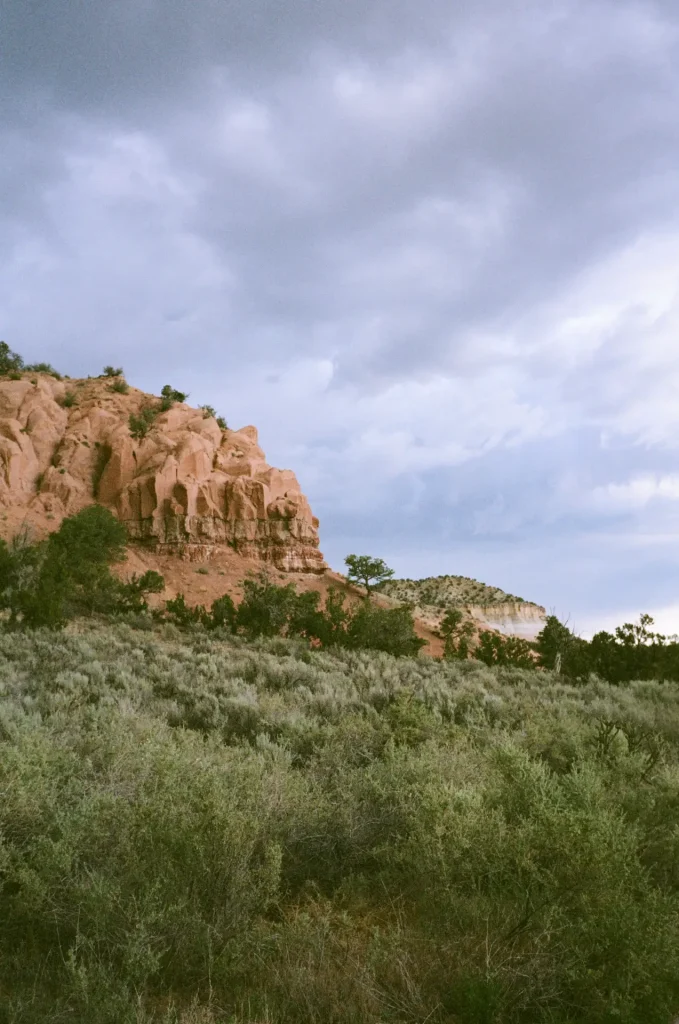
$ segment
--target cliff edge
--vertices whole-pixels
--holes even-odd
[[[40,534],[57,527],[62,518],[95,501],[110,508],[127,526],[131,540],[160,555],[173,554],[192,561],[208,561],[218,549],[228,548],[250,561],[264,562],[284,572],[323,573],[327,568],[319,548],[318,524],[293,472],[268,466],[252,425],[234,431],[220,424],[210,410],[194,409],[182,401],[167,402],[106,377],[80,380],[60,380],[46,373],[24,373],[18,379],[0,380],[0,532],[9,537],[25,523]]]

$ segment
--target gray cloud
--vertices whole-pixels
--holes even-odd
[[[671,0],[447,3],[443,0],[237,0],[121,0],[117,2],[5,0],[0,13],[0,93],[7,98],[0,127],[1,334],[30,359],[47,358],[74,374],[93,372],[104,362],[123,361],[134,383],[156,390],[170,377],[199,399],[219,404],[231,422],[256,421],[271,460],[294,465],[322,519],[324,545],[336,564],[345,548],[380,545],[406,573],[467,571],[556,606],[561,598],[588,613],[634,600],[666,602],[676,520],[671,496],[626,510],[605,505],[606,486],[673,473],[679,315],[671,269],[679,243],[676,109],[679,101],[679,13]]]

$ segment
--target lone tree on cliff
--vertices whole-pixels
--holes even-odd
[[[383,560],[365,555],[358,556],[350,553],[344,560],[348,568],[347,577],[349,581],[358,583],[366,588],[367,597],[375,587],[394,576],[394,570],[389,568]]]

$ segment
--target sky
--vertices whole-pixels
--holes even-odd
[[[383,557],[399,576],[468,575],[539,603],[584,633],[649,611],[671,633],[679,630],[679,6],[672,0],[194,0],[0,0],[0,335],[28,361],[47,360],[72,377],[98,373],[105,364],[123,365],[129,382],[155,393],[167,382],[219,410],[233,428],[255,423],[270,463],[294,470],[321,523],[321,548],[335,569],[351,551]]]

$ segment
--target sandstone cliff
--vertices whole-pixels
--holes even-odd
[[[527,640],[535,640],[546,623],[546,610],[540,606],[527,602],[509,601],[486,606],[469,606],[467,610],[471,617],[478,623],[481,628],[487,628],[508,635],[517,636]]]
[[[111,508],[127,526],[131,539],[159,554],[177,554],[188,560],[205,561],[226,547],[247,559],[268,563],[285,572],[322,573],[327,568],[319,550],[318,525],[293,473],[268,466],[253,426],[238,430],[222,429],[214,417],[180,402],[161,412],[160,400],[131,387],[125,394],[114,390],[111,379],[58,380],[47,374],[28,373],[15,380],[0,380],[0,505],[5,536],[27,522],[39,532],[56,527],[62,518],[95,501]],[[135,438],[130,431],[130,416],[138,416],[149,409],[149,430],[144,438]]]

